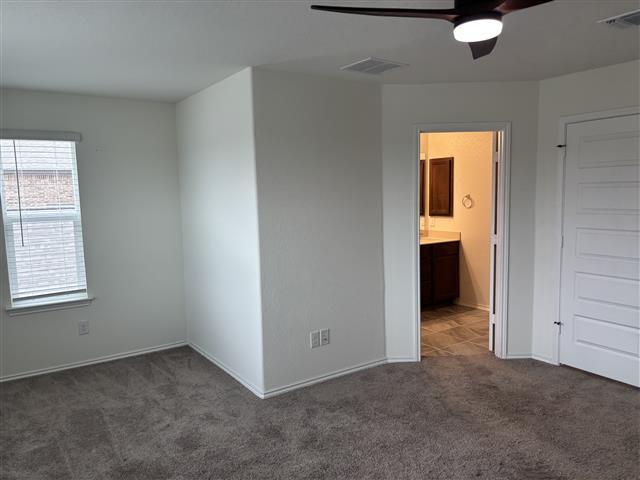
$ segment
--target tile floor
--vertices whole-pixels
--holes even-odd
[[[422,356],[427,357],[459,355],[476,355],[488,352],[489,332],[489,313],[481,310],[457,305],[446,305],[423,310],[421,316],[421,334]]]

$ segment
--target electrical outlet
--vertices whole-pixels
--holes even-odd
[[[435,227],[436,225],[436,218],[434,217],[429,217],[429,223],[431,227]]]
[[[318,331],[314,331],[310,333],[310,347],[313,349],[321,346],[321,339],[320,332]]]
[[[78,331],[79,335],[84,335],[89,334],[89,324],[88,320],[82,320],[78,322]]]
[[[330,343],[330,333],[329,329],[324,329],[320,330],[320,343],[322,346],[327,345]]]

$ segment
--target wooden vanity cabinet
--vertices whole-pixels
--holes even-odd
[[[459,296],[459,241],[448,242],[420,245],[420,283],[421,307],[452,301]]]
[[[420,245],[420,291],[421,307],[433,304],[433,294],[431,268],[431,245]]]

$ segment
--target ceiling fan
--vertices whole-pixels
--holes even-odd
[[[487,55],[492,52],[497,42],[497,38],[502,31],[502,17],[510,13],[553,1],[554,0],[455,0],[454,8],[446,9],[414,9],[392,8],[342,7],[338,6],[312,5],[310,9],[325,11],[353,14],[377,16],[402,17],[436,19],[444,20],[453,23],[454,27],[453,33],[456,40],[469,44],[474,60]]]

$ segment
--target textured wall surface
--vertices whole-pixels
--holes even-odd
[[[175,108],[172,104],[87,96],[12,90],[3,90],[2,95],[2,127],[9,129],[68,131],[81,132],[82,140],[76,147],[88,290],[97,299],[87,307],[9,317],[3,308],[1,314],[2,376],[14,375],[183,342],[186,338],[183,292],[183,276],[177,155],[175,135]],[[9,303],[6,258],[2,247],[0,285],[2,307]],[[89,320],[90,334],[78,336],[79,320]]]

